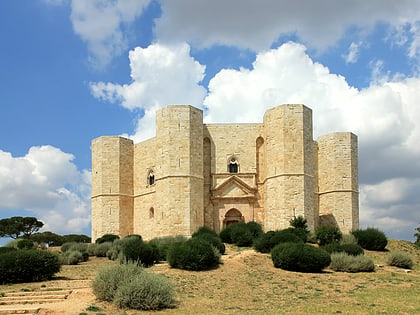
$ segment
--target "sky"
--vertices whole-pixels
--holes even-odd
[[[171,104],[188,104],[203,109],[206,123],[239,122],[260,123],[267,108],[288,103],[304,104],[313,110],[314,139],[329,132],[350,131],[358,135],[359,143],[360,228],[376,227],[392,239],[414,240],[415,229],[420,223],[420,0],[351,0],[347,1],[265,0],[212,0],[3,0],[0,4],[0,217],[34,216],[44,222],[43,230],[61,234],[90,234],[91,140],[102,135],[123,135],[138,142],[154,136],[156,109]]]

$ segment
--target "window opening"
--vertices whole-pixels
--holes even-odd
[[[150,171],[148,175],[147,182],[148,185],[153,185],[155,182],[155,177],[153,171]]]
[[[228,169],[229,169],[229,173],[238,173],[238,162],[235,158],[231,158],[229,162]]]
[[[154,218],[154,209],[152,206],[149,210],[149,218],[152,219]]]

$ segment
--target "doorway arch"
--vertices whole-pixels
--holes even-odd
[[[223,226],[224,228],[234,223],[240,222],[244,222],[244,218],[242,214],[238,209],[234,208],[233,208],[226,212],[223,222]]]

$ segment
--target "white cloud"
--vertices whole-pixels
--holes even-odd
[[[124,85],[100,82],[91,84],[92,94],[97,98],[114,103],[118,102],[124,107],[131,110],[139,109],[144,112],[144,117],[139,121],[135,135],[133,136],[134,140],[143,140],[153,135],[155,131],[154,114],[157,108],[171,104],[189,104],[200,107],[207,91],[199,84],[204,76],[205,67],[193,59],[190,55],[190,47],[186,44],[181,44],[166,46],[157,43],[145,48],[138,47],[129,52],[132,82]]]
[[[90,223],[90,174],[87,170],[79,171],[73,162],[73,155],[63,152],[59,149],[51,146],[41,146],[39,147],[31,147],[26,155],[22,157],[14,157],[9,153],[0,150],[0,208],[7,210],[25,210],[33,213],[36,217],[44,222],[44,229],[54,231],[58,233],[77,233],[88,227]],[[72,222],[78,222],[78,224],[69,224]]]
[[[150,2],[150,0],[116,0],[112,1],[94,0],[84,1],[86,0],[72,0],[71,5],[71,21],[73,26],[74,32],[82,38],[87,44],[92,64],[98,67],[106,66],[114,56],[117,56],[127,49],[128,44],[126,36],[123,31],[124,26],[128,25],[134,21],[136,17],[140,16],[143,10]]]
[[[355,43],[356,42],[352,42],[349,47],[349,50],[347,55],[343,56],[345,60],[346,63],[349,64],[356,63],[359,57],[360,51],[361,42]]]
[[[229,1],[217,0],[211,1],[161,0],[162,15],[156,22],[156,34],[160,41],[186,41],[194,45],[205,47],[209,47],[215,44],[229,45],[260,51],[268,48],[282,35],[295,34],[307,45],[321,51],[336,43],[348,28],[357,26],[357,30],[361,36],[367,34],[372,30],[376,23],[385,22],[395,27],[406,24],[411,25],[420,19],[420,1],[400,0],[397,4],[394,0],[348,1],[316,1],[298,0],[294,1],[280,0],[271,0],[260,2],[251,0],[239,1]]]

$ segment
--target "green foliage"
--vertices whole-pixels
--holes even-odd
[[[83,243],[71,242],[67,242],[63,244],[62,244],[61,248],[60,248],[63,253],[70,250],[83,252],[87,252],[87,251],[89,244]]]
[[[414,243],[419,246],[420,246],[420,226],[416,228],[415,231],[416,231],[414,235],[414,236],[416,239]]]
[[[111,248],[113,244],[112,242],[103,242],[105,243],[95,244],[95,246],[93,252],[94,256],[99,257],[107,257],[107,253]]]
[[[0,247],[0,255],[4,253],[6,253],[12,251],[16,251],[16,248],[14,247]]]
[[[207,233],[203,233],[193,236],[193,238],[199,238],[208,242],[219,251],[219,253],[223,255],[225,252],[225,246],[223,242],[222,242],[220,238],[216,233],[215,235]]]
[[[342,234],[337,226],[320,226],[315,229],[315,237],[317,241],[317,243],[321,246],[323,246],[331,243],[338,242],[342,239]]]
[[[159,260],[159,252],[157,246],[147,243],[143,242],[142,238],[135,237],[131,237],[124,240],[121,245],[121,255],[118,255],[122,262],[131,262],[136,263],[145,267],[151,266]]]
[[[242,222],[238,222],[229,225],[220,232],[220,237],[223,242],[231,244],[235,244],[243,247],[247,246],[251,246],[256,238],[260,235],[259,229],[254,221],[253,223],[250,222],[246,223]]]
[[[342,235],[342,239],[340,240],[340,244],[358,244],[356,237],[352,234],[351,233],[349,234],[344,234]]]
[[[39,221],[34,217],[24,217],[16,216],[11,218],[1,219],[0,222],[0,237],[9,237],[15,239],[20,238],[18,237],[28,238],[34,233],[36,232],[44,225],[43,222]]]
[[[84,243],[89,243],[91,242],[91,238],[88,236],[81,234],[69,234],[67,235],[63,235],[62,237],[63,239],[63,243],[67,242]]]
[[[128,264],[112,266],[99,271],[92,283],[93,291],[98,300],[103,301],[113,302],[118,306],[122,308],[129,308],[141,310],[157,310],[165,308],[170,308],[175,306],[174,295],[172,287],[169,281],[165,276],[161,275],[147,273],[144,269],[136,264]]]
[[[17,242],[17,248],[20,249],[34,249],[35,245],[34,242],[28,239],[18,239]]]
[[[331,253],[331,261],[330,268],[335,271],[356,273],[354,272],[372,272],[375,270],[373,262],[371,258],[362,255],[356,256],[349,255],[343,252],[337,253]]]
[[[247,226],[252,235],[253,240],[257,239],[259,237],[264,233],[262,228],[261,224],[258,223],[254,221],[251,221],[246,223]]]
[[[62,236],[49,231],[44,231],[46,232],[40,232],[32,234],[30,237],[31,240],[39,244],[46,244],[49,246],[60,246],[64,243],[64,239]]]
[[[370,227],[364,230],[360,229],[351,232],[356,238],[359,245],[363,248],[367,250],[378,251],[383,251],[387,244],[387,239],[384,233],[375,228]]]
[[[95,242],[96,244],[100,244],[106,242],[113,242],[115,240],[121,238],[117,235],[111,234],[106,234],[96,240]]]
[[[295,234],[291,231],[295,229],[285,229],[283,230],[273,231],[269,231],[261,235],[255,242],[254,247],[258,252],[265,253],[269,253],[277,244],[282,243],[288,242],[303,243],[302,239]]]
[[[403,252],[390,252],[388,255],[387,260],[387,264],[393,266],[399,267],[400,268],[411,269],[413,266],[413,261],[410,255],[407,254]]]
[[[171,236],[156,238],[149,241],[150,244],[154,244],[158,249],[159,255],[159,261],[163,261],[166,260],[168,250],[172,243],[184,242],[187,241],[187,238],[179,235],[180,236]]]
[[[62,265],[76,265],[80,262],[85,261],[85,259],[83,255],[80,251],[74,250],[68,250],[60,255],[60,261]]]
[[[335,243],[331,243],[321,247],[321,248],[331,254],[332,253],[343,252],[349,255],[356,256],[365,254],[364,253],[363,248],[360,246],[356,244],[345,244]]]
[[[199,235],[208,234],[214,236],[218,236],[216,232],[212,229],[208,227],[204,226],[201,226],[197,231],[192,234],[192,237],[201,236]]]
[[[60,264],[58,256],[55,254],[47,251],[35,250],[18,250],[4,253],[1,255],[0,264],[0,283],[13,283],[24,282],[41,281],[49,279],[60,270]]]
[[[185,242],[174,243],[169,247],[167,255],[167,261],[171,267],[180,269],[196,271],[203,270],[207,270],[215,268],[220,264],[220,254],[217,249],[212,246],[208,241],[204,240],[199,237],[189,239]]]
[[[272,260],[275,267],[290,271],[311,272],[320,272],[331,263],[330,254],[319,248],[303,243],[280,243],[274,247],[271,253]]]

